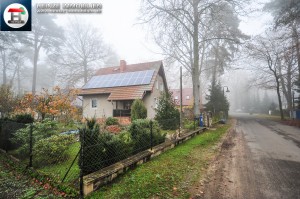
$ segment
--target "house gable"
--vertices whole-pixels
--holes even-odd
[[[118,103],[123,103],[137,99],[142,99],[144,102],[147,109],[148,118],[153,118],[155,115],[155,103],[160,95],[161,91],[165,91],[168,89],[162,61],[135,64],[127,65],[125,61],[121,60],[120,66],[104,68],[99,69],[93,79],[94,83],[89,81],[81,90],[79,95],[83,96],[83,100],[86,101],[86,105],[90,101],[92,97],[98,96],[102,102],[101,104],[106,106],[108,106],[104,108],[98,107],[99,110],[95,110],[88,108],[83,107],[84,116],[93,114],[95,111],[95,117],[100,118],[104,115],[107,117],[114,115],[119,109]],[[140,84],[136,85],[129,85],[125,86],[120,83],[109,82],[109,84],[101,87],[102,82],[97,82],[97,79],[113,75],[116,77],[128,77],[128,73],[132,77],[130,73],[137,74],[142,74],[148,71],[152,71],[152,76],[150,81],[144,81]],[[154,86],[156,82],[159,82],[163,89],[158,89]],[[127,109],[124,108],[123,113],[127,113]],[[117,82],[121,79],[116,78]],[[109,85],[114,85],[110,88]],[[103,102],[104,99],[107,102]],[[102,112],[101,108],[104,110]],[[123,86],[116,86],[121,85]]]
[[[81,90],[79,95],[86,95],[101,94],[106,93],[110,94],[107,100],[116,100],[143,99],[144,95],[148,92],[152,92],[153,90],[158,76],[162,77],[164,85],[164,89],[167,89],[167,84],[164,72],[163,67],[162,61],[159,61],[143,63],[127,65],[125,61],[121,60],[120,66],[104,68],[99,69],[94,77],[105,77],[104,75],[122,74],[135,72],[142,71],[154,71],[151,79],[148,84],[136,85],[121,86],[105,87],[87,87],[87,85],[91,84],[90,80]]]

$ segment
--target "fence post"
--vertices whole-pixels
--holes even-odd
[[[211,127],[210,126],[209,114],[207,114],[207,127]]]
[[[29,146],[29,167],[32,167],[32,163],[33,153],[32,155],[33,147],[33,124],[34,123],[30,124],[30,130],[29,135],[30,133],[29,137],[30,135]]]
[[[151,139],[150,137],[151,145],[151,149],[152,151],[153,143],[153,123],[151,119],[150,121],[150,135]]]
[[[80,160],[80,198],[84,198],[83,182],[83,178],[84,174],[83,172],[84,162],[84,150],[85,134],[85,130],[82,130],[82,135],[79,136],[81,136],[80,143],[81,144],[80,151],[80,158],[79,156]]]
[[[3,147],[6,153],[8,153],[8,140],[7,129],[5,129],[4,128],[5,125],[5,128],[7,128],[8,124],[6,121],[5,123],[3,123],[2,129],[3,131],[1,132],[4,132],[4,138]]]

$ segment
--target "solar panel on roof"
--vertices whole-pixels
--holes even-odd
[[[154,73],[154,70],[147,70],[143,71],[131,72],[106,75],[96,76],[92,77],[88,83],[82,89],[100,88],[117,87],[122,86],[126,86],[141,85],[150,84],[152,77]]]

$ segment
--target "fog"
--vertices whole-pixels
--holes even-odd
[[[267,113],[269,109],[279,110],[284,109],[291,110],[293,105],[292,95],[298,96],[296,91],[299,78],[299,48],[295,48],[299,43],[299,18],[286,18],[277,13],[285,13],[281,5],[286,5],[282,0],[262,1],[233,1],[234,4],[223,2],[213,8],[199,14],[201,23],[197,26],[199,32],[197,40],[189,34],[196,29],[183,13],[177,13],[170,7],[163,7],[175,13],[170,15],[157,12],[156,8],[162,6],[168,6],[155,1],[156,7],[147,1],[132,0],[124,2],[103,0],[98,2],[103,4],[103,14],[37,14],[34,5],[32,16],[33,23],[31,32],[0,32],[1,59],[0,84],[10,84],[15,92],[21,95],[28,92],[39,92],[43,88],[50,88],[55,86],[80,88],[94,75],[96,70],[102,67],[118,65],[120,59],[126,60],[129,64],[159,60],[163,60],[169,88],[179,88],[179,67],[183,67],[183,81],[184,87],[192,87],[198,85],[200,96],[194,92],[195,100],[205,105],[207,103],[206,96],[210,96],[210,89],[218,83],[223,91],[228,88],[230,92],[224,92],[230,104],[230,111],[259,112]],[[193,44],[196,40],[199,44],[196,58]],[[183,0],[186,4],[184,8],[188,11],[193,8]],[[34,0],[32,4],[40,3],[45,1]],[[198,78],[191,79],[196,71]],[[199,7],[204,6],[203,2],[199,1]],[[74,0],[69,0],[64,2],[79,2]],[[49,0],[48,3],[59,1]],[[212,6],[217,2],[211,1]],[[179,18],[173,16],[178,14]]]

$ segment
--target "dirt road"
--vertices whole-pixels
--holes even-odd
[[[254,116],[240,114],[235,116],[237,121],[233,129],[226,139],[222,146],[222,151],[210,168],[207,176],[204,182],[200,182],[202,186],[199,189],[199,193],[195,194],[192,198],[209,198],[216,199],[220,198],[239,199],[275,199],[279,198],[288,199],[300,199],[300,129],[295,127],[287,126],[268,120],[255,118]]]

